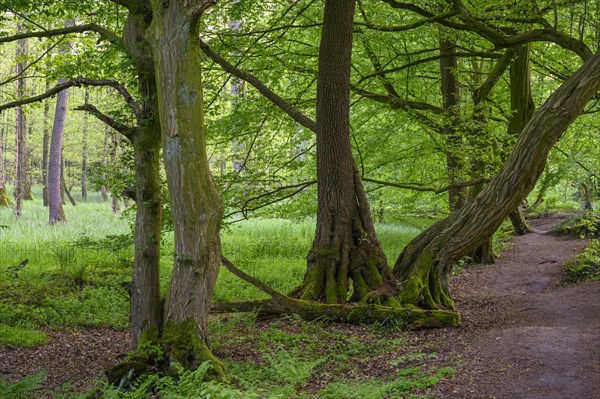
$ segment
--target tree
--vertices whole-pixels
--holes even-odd
[[[48,192],[49,220],[50,224],[66,221],[66,219],[62,205],[61,193],[62,179],[62,144],[67,110],[66,110],[68,98],[68,90],[66,89],[61,91],[57,94],[56,107],[54,116],[54,120],[50,142],[49,160],[48,167]],[[64,83],[65,79],[61,77],[58,81],[59,85]]]
[[[15,215],[21,218],[23,207],[23,201],[26,196],[26,175],[27,137],[27,116],[23,107],[16,107],[16,118],[15,129],[16,133],[15,140],[15,183],[14,187],[15,205]],[[26,95],[25,64],[23,58],[27,56],[28,48],[27,39],[22,39],[17,42],[16,54],[17,64],[16,73],[17,79],[16,88],[18,97],[22,98]],[[22,24],[18,24],[18,33],[22,28]]]

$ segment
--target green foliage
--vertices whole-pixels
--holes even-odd
[[[565,263],[564,267],[565,277],[565,281],[568,283],[576,283],[584,281],[600,280],[600,241],[597,239],[592,239],[583,252]]]
[[[588,212],[570,217],[555,227],[554,230],[561,234],[573,235],[581,238],[590,237],[596,237],[600,236],[600,213],[592,211],[588,211]]]
[[[11,326],[0,324],[0,346],[4,346],[9,348],[18,347],[22,347],[26,348],[39,346],[47,343],[50,338],[45,332],[23,328],[18,326]]]
[[[0,378],[0,396],[4,399],[35,399],[39,397],[38,393],[36,391],[46,375],[44,371],[39,373],[25,377],[16,383],[11,384],[7,384]]]

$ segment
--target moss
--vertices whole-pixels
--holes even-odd
[[[0,207],[7,207],[12,205],[12,202],[9,195],[8,194],[5,186],[4,186],[0,188]]]
[[[207,375],[210,379],[226,380],[224,364],[217,358],[213,354],[206,343],[202,341],[199,329],[195,321],[191,318],[178,323],[172,322],[168,322],[165,326],[162,341],[162,345],[167,353],[171,362],[175,361],[187,369],[194,369],[206,361],[210,361],[212,365]]]

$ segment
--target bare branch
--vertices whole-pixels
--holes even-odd
[[[88,103],[74,108],[75,110],[80,111],[84,111],[88,112],[95,117],[126,137],[131,140],[136,129],[135,127],[131,127],[121,123],[117,121],[105,114],[100,111],[94,106]]]
[[[438,194],[445,192],[453,188],[461,188],[489,182],[491,179],[487,178],[483,178],[475,179],[470,181],[453,183],[439,188],[435,187],[430,187],[414,183],[397,183],[389,182],[363,177],[362,180],[366,182],[370,182],[384,186],[394,187],[403,189],[407,189],[415,191],[428,192],[432,192]]]
[[[58,84],[46,92],[37,96],[27,98],[20,100],[7,103],[0,106],[0,112],[6,109],[41,101],[45,99],[53,96],[70,87],[93,86],[110,86],[119,92],[132,110],[139,122],[141,116],[141,112],[139,106],[124,86],[113,80],[98,80],[83,78],[75,78],[60,84]]]
[[[228,259],[221,255],[221,260],[223,265],[233,274],[245,281],[251,284],[260,290],[264,292],[270,296],[274,298],[285,298],[285,296],[253,277],[247,274],[238,268],[233,265]]]
[[[86,24],[82,25],[77,25],[70,27],[61,28],[57,29],[22,33],[5,37],[0,37],[0,43],[7,43],[22,39],[35,37],[44,38],[59,36],[74,33],[82,33],[92,31],[97,33],[102,37],[110,42],[118,45],[122,45],[122,41],[121,38],[109,30],[96,24]]]
[[[227,72],[249,83],[274,104],[300,124],[305,127],[314,132],[316,132],[316,122],[302,113],[281,97],[276,94],[272,91],[257,78],[252,74],[242,70],[227,61],[214,51],[205,43],[201,41],[200,45],[203,52],[216,63],[222,67]]]

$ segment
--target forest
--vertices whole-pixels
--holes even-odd
[[[331,0],[0,0],[0,311],[0,397],[7,398],[504,398],[586,398],[600,391],[600,348],[600,215],[595,209],[600,193],[600,2],[584,0],[467,1]]]

